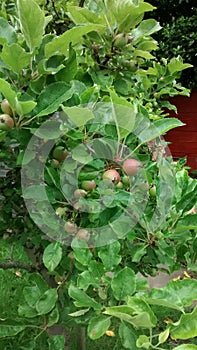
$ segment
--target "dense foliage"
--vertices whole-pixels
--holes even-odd
[[[181,160],[173,163],[162,135],[174,127],[181,127],[182,123],[176,118],[168,118],[163,107],[175,109],[168,101],[168,96],[189,95],[189,91],[177,81],[182,71],[192,66],[178,57],[158,61],[153,54],[157,48],[157,42],[151,36],[162,28],[157,21],[150,18],[144,20],[144,15],[155,8],[145,1],[117,0],[80,2],[70,1],[45,2],[30,0],[19,0],[14,4],[10,3],[1,9],[0,26],[0,97],[1,103],[0,126],[0,190],[0,225],[1,243],[0,258],[1,300],[0,339],[4,349],[36,349],[63,350],[67,346],[72,350],[86,350],[86,335],[91,339],[90,348],[96,348],[101,338],[112,349],[158,349],[195,350],[196,324],[196,308],[193,303],[197,298],[196,264],[197,218],[195,211],[197,188],[196,180],[191,179]],[[182,267],[187,271],[179,281],[170,281],[165,288],[150,290],[145,277],[156,274],[163,268],[168,274]],[[54,15],[60,12],[63,16],[59,19]],[[67,19],[66,24],[62,26],[63,17]]]
[[[196,1],[194,0],[160,1],[156,0],[150,0],[151,4],[157,8],[153,13],[153,17],[161,23],[163,29],[155,36],[159,43],[159,50],[157,53],[157,57],[163,57],[167,58],[176,57],[180,55],[184,61],[192,64],[194,68],[190,68],[187,72],[183,72],[181,78],[181,82],[186,86],[194,89],[197,85],[197,58],[196,54],[197,32],[197,14]]]

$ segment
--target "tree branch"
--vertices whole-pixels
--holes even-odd
[[[20,261],[14,261],[12,262],[7,263],[3,262],[0,262],[0,268],[7,269],[15,268],[19,268],[29,271],[29,272],[38,271],[38,268],[36,266],[24,263]]]

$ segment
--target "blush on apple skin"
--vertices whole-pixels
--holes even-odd
[[[103,179],[107,179],[113,181],[113,182],[118,183],[120,180],[120,175],[115,169],[111,169],[106,171],[105,171],[103,175]]]
[[[140,167],[141,167],[141,163],[137,160],[133,158],[128,158],[130,159],[125,160],[123,164],[123,168],[124,172],[128,175],[135,175],[137,174]]]
[[[1,114],[0,117],[0,130],[4,131],[8,131],[14,127],[14,121],[12,117],[9,116],[11,115],[5,114]]]

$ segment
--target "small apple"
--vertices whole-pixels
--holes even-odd
[[[74,192],[74,198],[78,199],[81,198],[85,197],[87,193],[85,190],[81,189],[76,189]]]
[[[87,191],[91,191],[96,188],[96,184],[94,180],[84,180],[81,185],[82,189],[86,190]]]
[[[112,181],[113,182],[118,183],[120,180],[120,176],[118,172],[114,169],[110,169],[110,170],[105,171],[103,175],[103,179],[107,179]]]
[[[122,182],[125,186],[129,186],[130,184],[130,180],[128,176],[123,176],[122,178]]]
[[[5,100],[2,100],[1,104],[1,108],[2,112],[9,115],[9,116],[13,116],[13,111],[7,99],[3,99]]]
[[[125,160],[123,164],[123,168],[124,172],[128,175],[136,175],[138,172],[139,168],[141,165],[139,161],[133,158],[128,158],[130,159]]]
[[[59,161],[60,162],[64,161],[65,159],[68,155],[68,151],[62,146],[57,146],[53,151],[53,158]]]
[[[124,185],[123,184],[120,180],[116,185],[116,188],[121,189],[122,189]]]
[[[14,126],[14,121],[12,117],[9,116],[11,115],[5,114],[1,114],[0,117],[0,130],[5,131],[7,131],[13,128]]]
[[[122,48],[125,47],[126,43],[127,45],[127,40],[124,33],[119,33],[121,34],[117,34],[114,39],[114,46],[118,48]]]
[[[156,197],[156,186],[154,185],[150,187],[149,192],[150,196],[152,197]]]
[[[77,227],[76,224],[70,221],[68,221],[64,224],[64,228],[67,232],[72,233],[76,232]]]
[[[76,235],[76,237],[80,240],[88,241],[90,237],[90,232],[88,230],[84,229],[80,229],[80,231],[79,229]]]
[[[60,217],[63,217],[61,216],[65,215],[66,211],[66,208],[60,207],[59,206],[56,210],[56,215]]]

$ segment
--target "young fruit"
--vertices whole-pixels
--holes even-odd
[[[72,233],[76,232],[77,227],[73,222],[69,221],[67,221],[64,226],[64,229],[68,232]]]
[[[149,193],[151,197],[156,197],[156,187],[154,184],[151,188],[150,186]]]
[[[125,186],[129,186],[130,184],[130,180],[128,176],[123,176],[122,178],[122,182]]]
[[[116,185],[116,188],[121,189],[123,188],[123,184],[120,180]]]
[[[136,175],[138,171],[140,166],[140,162],[137,160],[133,158],[128,158],[130,159],[125,160],[123,164],[123,168],[124,172],[128,175]]]
[[[78,199],[81,198],[86,197],[84,196],[88,193],[84,190],[82,189],[76,189],[74,192],[74,198]]]
[[[7,131],[13,128],[14,126],[14,121],[12,117],[9,116],[11,115],[5,114],[1,114],[0,117],[0,130],[5,131]]]
[[[84,229],[79,229],[76,235],[76,236],[79,240],[83,240],[88,241],[90,237],[90,234],[88,230]]]
[[[86,190],[87,191],[91,191],[96,188],[96,184],[94,180],[84,180],[81,185],[82,189]]]
[[[57,146],[53,151],[53,158],[59,161],[60,162],[64,161],[68,154],[68,151],[62,146]]]
[[[117,34],[114,39],[114,46],[118,48],[122,48],[125,47],[126,43],[127,45],[127,40],[124,33],[119,33],[121,34]]]
[[[2,112],[9,115],[9,116],[13,116],[13,112],[11,107],[7,99],[3,99],[5,100],[2,100],[1,104],[1,108]]]
[[[120,181],[120,177],[119,173],[115,170],[114,169],[110,169],[110,170],[105,171],[103,175],[103,179],[107,179],[112,181],[113,182],[118,183]]]

